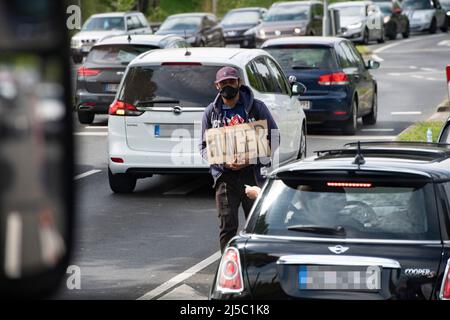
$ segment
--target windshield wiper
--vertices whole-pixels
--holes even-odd
[[[292,225],[294,226],[289,226],[287,229],[289,230],[303,232],[315,233],[327,235],[342,236],[342,237],[346,236],[346,232],[344,228],[345,227],[340,226],[334,227],[326,227],[314,225]]]
[[[318,67],[308,66],[292,66],[291,68],[295,70],[298,69],[319,69]]]
[[[135,104],[139,105],[144,104],[148,104],[163,103],[161,104],[168,103],[166,104],[172,103],[179,104],[180,102],[179,100],[171,99],[153,99],[155,100],[151,100],[139,101]]]

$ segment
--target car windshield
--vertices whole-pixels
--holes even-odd
[[[84,25],[82,29],[82,31],[98,31],[121,30],[125,30],[124,20],[123,17],[99,17],[95,18],[90,18]]]
[[[446,143],[450,144],[450,124],[448,124],[443,131],[439,142]]]
[[[134,67],[127,72],[123,87],[119,95],[119,100],[135,105],[145,101],[179,101],[179,104],[184,107],[205,107],[214,100],[217,95],[217,90],[214,85],[215,77],[216,73],[222,66],[182,65],[171,65]]]
[[[136,57],[141,54],[147,51],[160,48],[156,46],[130,45],[106,45],[104,46],[94,47],[90,52],[87,57],[86,61],[89,63],[102,64],[120,64],[124,65],[129,63]]]
[[[447,10],[450,10],[450,0],[441,0],[440,2],[441,6]]]
[[[298,46],[280,46],[264,48],[267,51],[276,59],[287,74],[291,74],[293,70],[306,69],[333,70],[337,68],[336,62],[332,53],[332,49],[327,47],[317,47],[305,45],[300,45]]]
[[[286,21],[303,20],[307,20],[309,16],[309,11],[310,7],[307,5],[294,5],[281,5],[273,7],[268,11],[267,15],[263,21],[269,22]]]
[[[378,3],[378,5],[382,13],[386,15],[390,15],[392,14],[392,10],[393,6],[391,3]]]
[[[346,6],[348,7],[342,6],[337,6],[335,9],[339,11],[340,16],[345,17],[363,17],[366,15],[365,12],[365,7],[363,6]]]
[[[430,0],[405,0],[402,4],[402,6],[404,9],[415,10],[434,9]]]
[[[431,184],[409,184],[378,183],[371,181],[372,187],[351,187],[343,187],[332,181],[327,182],[292,180],[284,181],[273,178],[265,189],[261,199],[256,206],[253,214],[255,218],[254,229],[246,232],[265,235],[315,237],[324,237],[320,229],[333,230],[339,237],[339,229],[344,230],[346,238],[383,239],[422,240],[436,240],[440,238],[438,230],[433,188]],[[315,233],[304,229],[319,230]]]
[[[230,26],[228,25],[249,24],[257,24],[260,18],[260,15],[258,11],[233,11],[229,13],[223,18],[223,19],[221,23],[223,25]]]
[[[201,24],[202,18],[201,16],[185,16],[183,17],[175,17],[169,18],[161,25],[160,29],[161,31],[170,30],[178,31],[189,30],[197,30]]]

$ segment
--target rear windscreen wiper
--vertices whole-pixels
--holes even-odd
[[[344,236],[346,236],[346,232],[344,228],[345,227],[340,226],[334,227],[326,227],[314,225],[292,225],[294,226],[289,226],[287,229],[289,230],[303,232],[315,233],[327,235]]]
[[[310,66],[292,66],[291,68],[295,70],[298,69],[319,69],[318,67]]]

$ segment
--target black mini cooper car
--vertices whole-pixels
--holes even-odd
[[[255,204],[243,231],[231,240],[224,252],[210,294],[210,299],[439,299],[450,299],[450,145],[438,144],[387,142],[370,142],[358,144],[350,144],[339,150],[318,151],[315,157],[280,168],[271,174]]]

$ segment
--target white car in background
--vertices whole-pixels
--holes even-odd
[[[109,181],[112,190],[117,193],[133,192],[138,178],[150,177],[154,174],[170,174],[208,172],[209,165],[201,156],[198,148],[201,132],[201,121],[206,106],[214,100],[218,93],[214,85],[216,72],[223,66],[231,66],[238,69],[241,75],[242,83],[250,87],[256,99],[262,100],[266,104],[278,126],[280,133],[279,162],[283,164],[305,156],[306,152],[306,121],[304,112],[298,100],[296,89],[305,87],[293,80],[291,84],[274,58],[262,50],[223,48],[190,48],[186,49],[170,49],[150,51],[139,56],[130,63],[119,87],[115,100],[109,109],[108,136]]]
[[[113,13],[93,14],[84,24],[81,31],[74,35],[71,40],[71,50],[73,61],[76,63],[81,63],[84,56],[88,54],[91,48],[99,41],[107,37],[126,34],[152,34],[152,30],[144,14],[140,12],[117,12]]]

